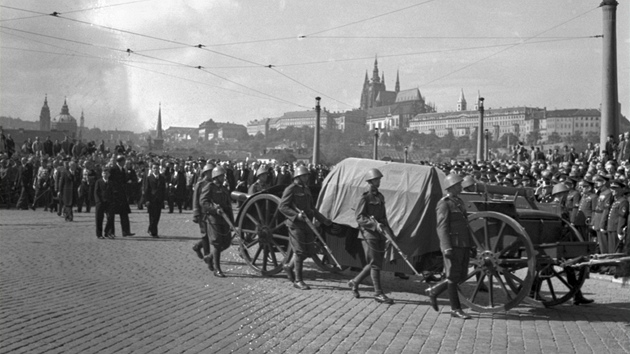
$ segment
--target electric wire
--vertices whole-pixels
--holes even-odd
[[[290,80],[306,88],[332,100],[341,104],[345,105],[349,107],[352,107],[352,105],[338,100],[324,93],[304,84],[299,81],[276,69],[272,67],[270,69],[280,75],[285,77]]]

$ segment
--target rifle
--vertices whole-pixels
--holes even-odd
[[[221,208],[218,204],[214,204],[217,209],[217,210],[221,210],[221,211],[217,213],[220,214],[229,226],[231,230],[235,232],[237,235],[238,242],[241,247],[246,248],[242,239],[240,231],[236,228],[235,227],[233,223],[230,219]]]
[[[330,249],[325,241],[313,223],[306,215],[303,211],[296,207],[295,208],[305,221],[309,227],[317,237],[320,241],[325,249],[331,257],[333,261],[334,261],[338,268],[342,269],[342,267],[333,254],[331,249]]]
[[[413,271],[415,275],[420,276],[420,275],[415,268],[408,259],[408,257],[404,254],[400,248],[394,240],[394,235],[391,234],[388,229],[382,227],[380,223],[378,223],[374,217],[370,215],[370,219],[375,223],[377,231],[385,237],[386,237],[399,254]]]

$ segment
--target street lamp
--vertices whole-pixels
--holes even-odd
[[[477,160],[481,160],[483,155],[484,150],[483,145],[483,131],[484,105],[483,107],[484,98],[480,96],[478,100],[479,122],[477,138]]]
[[[316,120],[314,130],[313,156],[313,165],[316,166],[319,164],[320,153],[319,149],[320,127],[320,113],[321,109],[320,106],[320,102],[321,98],[316,96],[316,104],[315,108],[316,114]]]
[[[485,156],[484,160],[489,160],[489,130],[487,129],[485,129],[485,143],[486,147]]]
[[[404,162],[406,165],[408,158],[408,148],[409,147],[405,146],[404,151]]]
[[[375,127],[374,132],[374,141],[373,154],[373,158],[374,160],[378,160],[378,146],[379,132],[379,128],[377,127]]]

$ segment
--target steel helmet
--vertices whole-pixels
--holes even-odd
[[[201,173],[201,176],[204,176],[208,171],[212,171],[214,169],[214,165],[210,163],[205,165]]]
[[[365,177],[366,181],[370,181],[374,179],[381,178],[383,177],[383,174],[378,169],[374,168],[372,168],[367,172]]]
[[[555,195],[561,193],[566,192],[570,190],[568,186],[567,186],[563,183],[558,183],[554,185],[552,191],[552,195]]]
[[[268,170],[264,167],[260,167],[257,171],[256,173],[256,177],[258,177],[264,174],[268,174]]]
[[[448,189],[453,186],[457,184],[462,183],[463,179],[460,175],[453,173],[452,173],[447,176],[446,177],[444,181],[445,185],[445,189]]]
[[[216,166],[212,171],[212,177],[213,179],[219,177],[223,175],[225,175],[226,172],[224,168],[220,166]]]
[[[309,170],[304,166],[298,166],[295,171],[293,177],[293,178],[297,178],[303,175],[305,175],[309,174]]]
[[[464,177],[462,183],[462,188],[466,188],[471,186],[475,184],[476,182],[473,176],[468,175]]]

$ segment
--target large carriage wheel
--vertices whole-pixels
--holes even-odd
[[[342,268],[339,267],[332,258],[331,256],[318,239],[316,242],[316,254],[312,257],[315,264],[322,270],[335,273],[341,272],[350,267],[342,265]],[[324,237],[324,233],[319,233]]]
[[[284,223],[286,219],[278,209],[280,198],[272,194],[257,194],[250,199],[242,206],[238,222],[242,244],[240,251],[242,257],[252,269],[265,276],[273,275],[280,272],[284,263],[289,261],[290,257],[288,230]]]
[[[534,279],[536,260],[532,243],[524,228],[512,218],[496,212],[481,212],[472,214],[469,218],[469,223],[475,244],[477,248],[477,256],[469,261],[472,267],[464,281],[460,284],[459,288],[463,304],[478,312],[497,312],[506,311],[516,306],[528,296]]]
[[[570,300],[580,289],[584,282],[587,272],[587,268],[583,267],[576,269],[569,267],[562,267],[561,264],[566,260],[561,258],[555,259],[546,257],[539,259],[532,289],[530,295],[534,301],[538,301],[547,307],[558,305]],[[582,242],[583,238],[579,231],[567,221],[562,218],[562,235],[559,235],[559,242]]]

